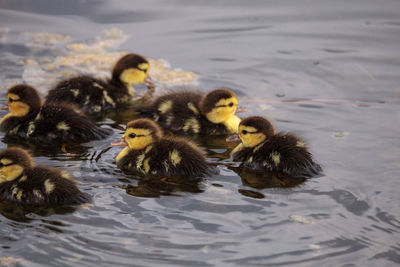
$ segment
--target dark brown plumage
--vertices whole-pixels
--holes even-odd
[[[78,188],[74,179],[65,172],[60,170],[43,166],[35,166],[29,154],[24,150],[17,148],[11,148],[0,152],[0,198],[15,202],[37,205],[75,205],[90,202],[91,198],[89,194],[81,192]]]
[[[34,88],[27,85],[18,85],[8,90],[10,113],[3,118],[0,124],[0,130],[10,135],[16,135],[29,140],[45,143],[81,143],[104,138],[110,134],[111,130],[101,128],[89,119],[76,107],[70,104],[64,103],[51,103],[40,106],[40,96]],[[19,97],[18,102],[14,101],[10,102],[11,97]],[[15,104],[24,105],[16,111],[15,110]]]
[[[275,134],[274,128],[270,122],[262,117],[255,116],[243,119],[239,126],[239,135],[242,141],[232,152],[232,156],[234,160],[243,162],[244,166],[257,170],[261,170],[271,172],[277,172],[287,174],[294,177],[308,177],[315,176],[323,171],[319,164],[315,163],[304,142],[296,136],[290,133],[286,134],[281,133]],[[260,139],[263,135],[266,138]]]
[[[155,176],[160,177],[168,176],[189,177],[201,177],[218,173],[218,169],[207,162],[201,150],[196,145],[185,139],[181,138],[168,138],[162,137],[162,133],[157,124],[147,119],[138,119],[127,124],[127,129],[124,135],[124,139],[128,146],[117,157],[117,163],[118,167],[125,171],[141,175]],[[143,146],[135,150],[136,145],[143,145]]]
[[[46,103],[55,102],[66,102],[75,104],[86,113],[93,114],[115,108],[119,105],[127,101],[131,98],[132,94],[130,90],[131,83],[137,83],[121,79],[121,75],[125,70],[132,69],[138,70],[138,73],[146,77],[148,73],[148,60],[141,56],[136,54],[128,54],[119,59],[115,65],[112,72],[112,79],[105,81],[86,75],[80,76],[62,81],[50,90],[46,98]],[[141,69],[140,64],[147,64],[147,69]]]
[[[232,133],[237,131],[230,129],[222,122],[213,122],[206,116],[217,108],[228,108],[230,107],[220,106],[216,107],[217,102],[223,99],[235,99],[233,109],[236,109],[237,100],[234,93],[226,89],[220,88],[212,91],[206,94],[196,91],[182,91],[169,93],[156,98],[148,107],[138,107],[137,109],[141,116],[151,118],[164,128],[180,133],[193,134],[199,134],[222,135]],[[234,113],[226,115],[228,120],[234,117],[238,122],[240,119],[233,115]]]

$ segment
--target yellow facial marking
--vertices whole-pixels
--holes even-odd
[[[126,147],[117,155],[116,160],[117,163],[124,157],[129,153],[130,149],[129,147]]]
[[[15,94],[9,93],[8,95],[7,93],[8,105],[11,116],[22,117],[28,114],[30,109],[29,105],[26,104],[20,101],[19,102],[20,98],[19,96]],[[6,116],[9,115],[8,113]],[[5,119],[5,118],[6,117],[2,118]]]
[[[49,194],[53,191],[55,187],[54,183],[53,183],[48,179],[46,179],[44,183],[45,189],[46,194]]]
[[[247,162],[252,163],[253,160],[253,156],[249,156],[251,157],[247,160]]]
[[[143,165],[145,173],[148,173],[150,171],[150,167],[149,162],[150,158],[146,158],[148,159],[145,159]]]
[[[174,166],[176,166],[180,163],[182,159],[179,152],[175,149],[173,150],[169,153],[169,158],[171,162]]]
[[[296,146],[299,147],[305,147],[305,143],[301,141],[297,141]]]
[[[123,71],[120,76],[120,80],[124,83],[128,84],[129,85],[143,83],[146,78],[147,78],[148,74],[148,73],[146,70],[145,72],[141,70],[134,68],[130,68]],[[145,64],[148,66],[148,64],[144,63]]]
[[[36,116],[34,120],[37,121],[41,119],[41,113],[39,112]]]
[[[24,168],[22,166],[15,164],[12,165],[0,167],[0,183],[6,182],[8,181],[12,181],[19,177],[23,172]]]
[[[27,176],[25,175],[24,175],[17,181],[19,182],[23,182],[27,180]]]
[[[74,96],[75,97],[76,97],[80,94],[80,90],[78,89],[72,89],[70,90]]]
[[[115,106],[115,103],[113,99],[108,95],[107,91],[104,90],[103,93],[104,99],[105,101],[113,106]]]
[[[184,124],[183,130],[185,131],[183,132],[189,132],[187,131],[191,130],[195,133],[199,133],[200,129],[200,125],[198,121],[195,117],[193,117],[188,119],[187,119]]]
[[[143,70],[141,71],[146,71],[148,74],[150,67],[148,63],[142,63],[138,65],[138,69]]]
[[[242,142],[245,147],[255,147],[266,139],[266,136],[262,133],[261,132],[257,133],[257,129],[253,127],[249,126],[240,125],[239,128],[239,136]]]
[[[233,133],[237,133],[237,129],[241,119],[234,115],[237,107],[238,101],[236,97],[232,97],[227,99],[222,99],[217,102],[215,106],[210,112],[206,114],[207,119],[212,122],[215,123],[224,123],[225,126]]]
[[[59,131],[67,131],[71,128],[68,126],[68,124],[63,121],[59,123],[58,123],[56,127]]]
[[[138,150],[142,149],[154,142],[153,138],[151,134],[151,131],[147,129],[133,128],[128,128],[125,133],[123,137],[124,137],[126,142],[128,143],[128,147],[131,149]],[[132,138],[131,135],[136,135]]]
[[[158,112],[159,110],[161,114],[165,114],[166,113],[172,108],[172,103],[173,105],[172,101],[169,100],[169,101],[162,102],[159,106],[158,108]]]
[[[272,152],[270,155],[271,160],[273,161],[276,167],[278,167],[278,166],[280,162],[280,154],[277,152]]]
[[[194,114],[198,115],[199,113],[199,112],[196,107],[195,107],[193,103],[189,102],[190,103],[187,103],[188,108],[192,111],[193,111]]]
[[[42,200],[44,198],[41,192],[39,192],[41,191],[36,189],[32,191],[34,192],[33,193],[35,197],[39,200]]]
[[[5,158],[4,158],[0,160],[0,163],[4,164],[2,165],[7,165],[13,163],[13,161],[9,159]]]

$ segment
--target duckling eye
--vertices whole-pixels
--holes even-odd
[[[242,134],[247,134],[248,132],[246,130],[242,130]]]
[[[14,100],[12,98],[9,98],[8,100],[11,104]]]
[[[227,105],[230,107],[233,107],[234,103],[233,105],[233,102],[231,102]]]
[[[0,163],[0,168],[1,168],[5,165],[3,163]]]
[[[137,135],[134,133],[130,133],[132,134],[129,134],[130,139],[131,138],[135,138]]]

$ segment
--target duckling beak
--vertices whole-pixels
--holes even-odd
[[[146,76],[148,77],[143,81],[150,86],[153,86],[154,88],[155,84],[156,83],[154,83],[152,78],[150,76]]]
[[[246,107],[240,106],[238,105],[235,113],[238,114],[239,113],[243,113],[248,111],[248,108]]]
[[[9,110],[9,107],[8,106],[4,106],[0,108],[2,110]]]
[[[242,140],[238,137],[240,136],[236,134],[231,136],[230,136],[226,138],[226,142],[239,142]]]
[[[126,146],[128,145],[125,141],[123,137],[122,139],[120,139],[116,141],[111,142],[110,145],[111,146]]]

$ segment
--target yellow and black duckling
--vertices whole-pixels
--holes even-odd
[[[163,95],[157,98],[148,106],[144,107],[140,107],[136,109],[142,116],[151,118],[163,127],[171,130],[177,132],[189,134],[218,135],[237,133],[238,126],[240,122],[240,118],[235,115],[238,103],[238,99],[232,91],[223,88],[219,88],[205,94],[195,91],[185,91],[175,92]]]
[[[77,205],[89,202],[91,198],[89,194],[80,191],[75,180],[67,173],[63,171],[45,166],[35,166],[31,157],[25,150],[17,148],[10,148],[0,152],[0,198],[15,202],[37,205]]]
[[[56,142],[65,144],[68,143],[81,143],[104,138],[112,131],[97,126],[74,106],[66,103],[52,103],[41,106],[41,99],[38,93],[33,87],[26,85],[16,85],[8,90],[7,96],[9,113],[0,120],[0,130],[9,135],[15,135],[26,139],[38,141],[44,143],[52,143]]]
[[[117,105],[128,101],[134,94],[131,85],[149,81],[145,80],[148,76],[150,66],[146,58],[136,54],[128,54],[119,59],[112,71],[112,78],[107,81],[100,80],[90,76],[80,76],[62,81],[50,90],[46,98],[46,103],[55,102],[66,102],[75,104],[87,114],[94,114],[108,109],[117,107]]]
[[[208,164],[202,152],[196,145],[185,139],[179,138],[171,138],[163,137],[161,130],[156,123],[148,119],[138,119],[128,123],[125,133],[120,141],[111,144],[117,146],[128,146],[120,152],[116,158],[116,162],[119,168],[125,171],[141,175],[145,175],[159,177],[171,176],[184,177],[201,177],[218,173],[218,169]]]
[[[283,173],[295,177],[309,177],[317,175],[322,171],[321,167],[313,161],[311,153],[308,150],[304,142],[296,136],[292,134],[275,133],[275,129],[269,121],[262,117],[256,116],[252,116],[242,120],[239,126],[239,135],[241,142],[232,152],[233,161],[241,161],[245,166],[258,171],[263,171]]]

